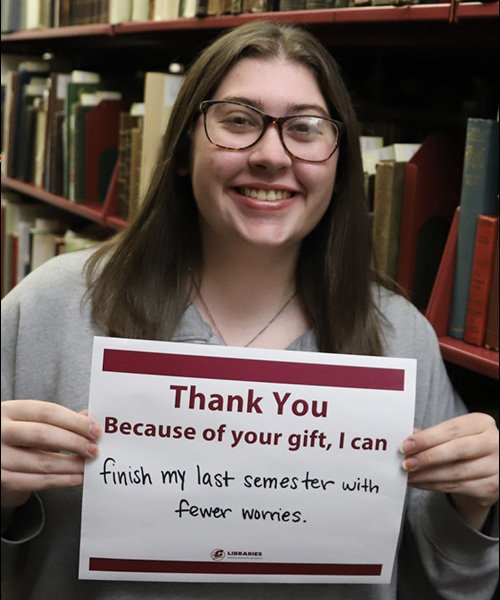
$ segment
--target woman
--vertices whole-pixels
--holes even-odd
[[[161,156],[142,210],[129,228],[93,253],[66,255],[43,266],[21,283],[5,300],[3,337],[2,424],[2,497],[4,552],[8,565],[5,598],[266,598],[393,599],[491,597],[496,583],[497,540],[492,535],[493,507],[498,497],[498,431],[488,415],[468,414],[450,386],[431,327],[410,304],[384,287],[373,272],[356,119],[337,66],[326,50],[311,36],[298,28],[259,22],[228,32],[207,49],[190,69],[171,116]],[[79,521],[83,459],[97,454],[99,426],[86,416],[92,338],[95,334],[255,347],[413,357],[418,359],[417,403],[414,435],[401,443],[410,486],[398,562],[391,585],[337,585],[185,584],[77,581]]]

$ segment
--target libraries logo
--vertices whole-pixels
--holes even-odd
[[[262,559],[263,555],[262,551],[249,551],[235,550],[227,551],[220,549],[215,549],[211,552],[211,556],[212,560],[217,561],[221,561],[225,559],[234,560]]]

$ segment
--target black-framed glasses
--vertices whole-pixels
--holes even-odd
[[[235,101],[206,100],[200,103],[200,110],[203,114],[205,134],[210,142],[220,148],[231,150],[245,150],[256,144],[264,135],[270,124],[276,125],[281,142],[285,150],[290,156],[303,161],[312,162],[323,162],[329,159],[338,148],[343,126],[341,122],[326,117],[310,114],[275,117],[267,114],[254,107]]]

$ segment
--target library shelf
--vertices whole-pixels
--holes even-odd
[[[51,193],[41,188],[29,183],[24,182],[2,174],[2,186],[14,191],[16,191],[28,197],[47,203],[56,207],[84,218],[98,223],[106,226],[103,210],[100,205],[77,204],[63,197]]]
[[[488,349],[474,346],[463,341],[452,338],[448,336],[440,336],[439,341],[441,352],[444,360],[475,372],[497,380],[499,379],[499,353]]]
[[[434,21],[454,22],[499,17],[499,2],[482,3],[478,2],[459,3],[453,0],[449,3],[396,6],[350,7],[335,9],[325,9],[269,12],[187,18],[180,17],[169,21],[148,21],[81,25],[25,30],[2,34],[2,42],[8,46],[17,42],[77,38],[114,38],[129,34],[180,30],[187,31],[210,29],[219,30],[240,25],[248,22],[262,20],[275,20],[280,22],[310,25],[357,24],[369,24]]]
[[[459,207],[455,212],[439,269],[426,312],[426,316],[434,328],[438,337],[440,347],[443,358],[447,361],[493,379],[499,380],[499,353],[495,351],[473,345],[447,335],[448,325],[452,299],[454,274],[455,270],[459,212]]]

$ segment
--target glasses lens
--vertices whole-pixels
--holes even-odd
[[[283,124],[283,137],[286,148],[292,154],[298,158],[311,161],[322,161],[327,159],[335,149],[338,142],[338,130],[336,125],[328,119],[317,116],[298,116],[287,120]]]
[[[214,144],[231,149],[243,149],[255,143],[260,135],[263,127],[263,120],[261,115],[257,112],[251,109],[235,103],[227,102],[211,104],[206,112],[206,128],[208,137]]]
[[[237,150],[247,148],[255,144],[263,132],[264,124],[264,117],[261,113],[243,105],[231,102],[218,102],[208,106],[205,112],[205,125],[207,136],[211,142],[224,148]],[[299,115],[281,120],[282,140],[288,153],[299,159],[317,162],[325,161],[331,156],[338,145],[339,131],[335,123],[326,118],[312,115],[300,116]]]

